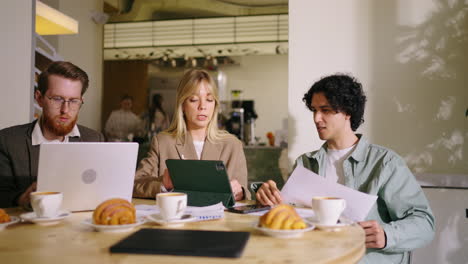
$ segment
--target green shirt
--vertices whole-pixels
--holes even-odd
[[[420,186],[402,158],[391,150],[377,145],[371,144],[362,135],[356,134],[360,139],[355,149],[343,163],[345,183],[344,185],[362,192],[378,196],[377,202],[370,211],[366,220],[377,220],[382,226],[385,231],[387,239],[386,247],[382,249],[367,249],[365,256],[359,263],[408,263],[410,251],[428,244],[433,239],[435,226],[435,219],[428,202]],[[325,175],[327,144],[325,143],[319,150],[301,155],[296,161],[295,166],[300,165],[322,176]]]

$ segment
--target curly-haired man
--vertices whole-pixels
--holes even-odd
[[[295,167],[302,166],[322,176],[327,180],[339,183],[362,192],[378,196],[377,202],[369,213],[366,220],[359,223],[366,233],[366,254],[360,263],[409,263],[409,252],[430,242],[434,235],[435,219],[423,191],[401,157],[393,151],[381,146],[369,143],[364,135],[354,133],[363,121],[366,98],[362,89],[362,85],[354,78],[347,75],[338,74],[325,77],[314,84],[304,96],[303,100],[306,105],[313,113],[314,122],[320,138],[326,141],[319,150],[301,155],[296,161]],[[274,205],[282,202],[280,193],[274,182],[270,180],[262,185],[256,195],[258,202],[267,205]]]

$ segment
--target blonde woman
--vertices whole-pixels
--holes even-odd
[[[156,194],[173,188],[165,162],[168,159],[190,159],[213,160],[222,160],[226,166],[235,200],[249,199],[249,193],[247,187],[247,167],[242,142],[232,135],[223,130],[219,130],[217,126],[217,117],[219,105],[216,84],[208,72],[198,69],[193,69],[186,72],[182,78],[177,89],[176,107],[173,120],[169,128],[153,138],[148,156],[142,160],[136,173],[133,197],[154,198]]]

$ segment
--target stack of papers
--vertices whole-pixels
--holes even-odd
[[[200,220],[207,220],[223,218],[224,216],[224,211],[225,207],[223,206],[222,202],[217,203],[219,204],[213,204],[215,205],[201,207],[189,206],[187,208],[186,213],[196,217]]]
[[[224,211],[225,207],[223,205],[221,201],[217,204],[202,207],[188,206],[184,214],[188,214],[197,218],[198,221],[217,219],[224,217]],[[159,208],[155,205],[145,205],[136,205],[135,207],[138,215],[146,216],[153,214],[159,214]]]
[[[299,165],[293,172],[281,191],[281,195],[283,198],[283,202],[286,203],[298,206],[311,207],[312,197],[317,196],[339,197],[346,200],[346,207],[343,212],[343,216],[354,221],[361,221],[365,220],[369,212],[374,205],[377,198],[377,196],[364,193],[334,182],[328,181],[323,177],[318,175],[311,171]]]

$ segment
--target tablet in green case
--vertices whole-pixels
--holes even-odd
[[[234,206],[235,202],[232,192],[230,183],[224,163],[218,160],[183,160],[169,159],[165,161],[174,186],[174,191],[179,192],[188,193],[188,206],[206,206],[222,202],[225,207],[230,207]]]

